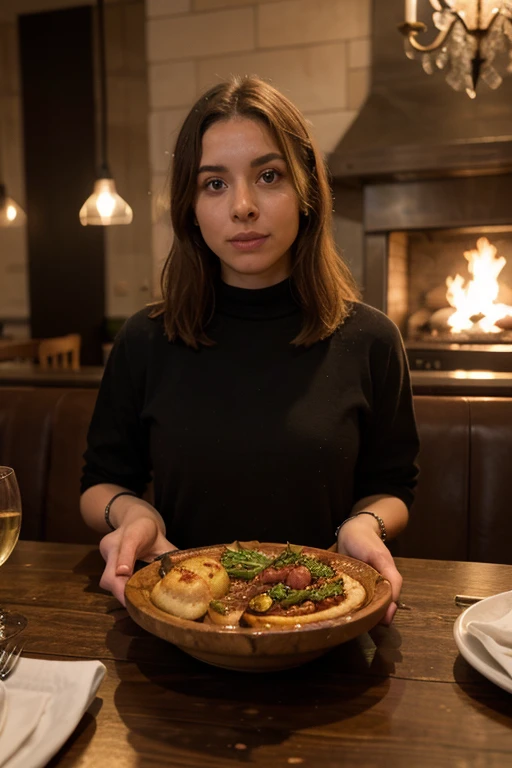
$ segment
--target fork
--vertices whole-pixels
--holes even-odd
[[[3,681],[11,674],[20,658],[24,646],[13,645],[12,647],[7,647],[2,650],[0,654],[0,680]]]

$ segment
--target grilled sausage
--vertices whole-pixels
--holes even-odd
[[[311,584],[311,574],[308,568],[302,565],[298,565],[290,571],[286,579],[286,585],[293,589],[302,590]]]

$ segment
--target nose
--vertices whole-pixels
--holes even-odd
[[[232,216],[233,220],[238,221],[256,220],[260,214],[254,192],[249,184],[245,183],[240,183],[233,188],[232,209]]]

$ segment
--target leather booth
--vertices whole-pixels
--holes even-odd
[[[510,501],[509,472],[512,472],[512,398],[415,396],[415,407],[421,443],[419,458],[420,474],[415,500],[407,528],[391,546],[393,554],[417,557],[512,564],[512,509]]]
[[[512,563],[512,519],[510,499],[509,473],[512,469],[512,398],[415,396],[415,405],[421,441],[419,483],[407,530],[390,546],[395,555],[441,559]],[[12,466],[16,469],[23,500],[22,539],[86,543],[98,541],[99,536],[84,525],[79,512],[79,483],[88,427],[97,389],[2,387],[0,391],[0,464]]]

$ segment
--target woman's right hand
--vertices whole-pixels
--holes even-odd
[[[162,531],[157,516],[148,513],[147,509],[134,507],[123,519],[122,524],[114,531],[104,536],[100,542],[100,551],[106,563],[104,571],[100,581],[100,587],[109,591],[125,606],[125,584],[133,573],[136,558],[151,561],[158,555],[176,548],[167,539]]]

